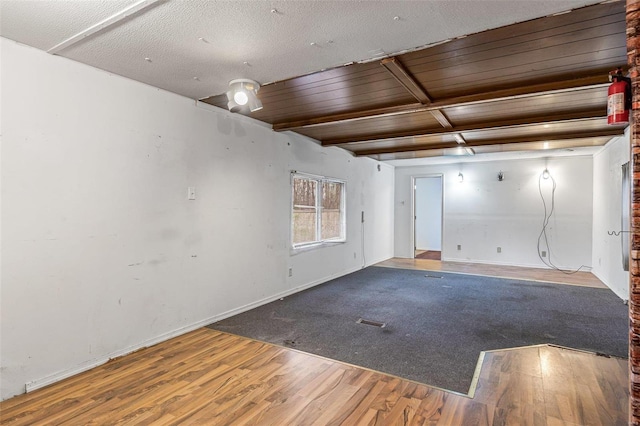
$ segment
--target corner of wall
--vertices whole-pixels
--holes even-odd
[[[593,199],[592,261],[593,267],[592,273],[623,300],[629,300],[629,272],[624,270],[622,266],[622,249],[619,235],[609,235],[611,231],[621,231],[623,227],[621,222],[622,212],[622,177],[621,166],[630,160],[630,139],[629,128],[627,128],[624,135],[612,139],[601,149],[593,155],[594,168],[593,181],[594,194]]]

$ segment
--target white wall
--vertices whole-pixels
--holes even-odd
[[[251,120],[211,107],[198,107],[194,101],[2,39],[0,43],[2,88],[2,235],[0,379],[3,399],[24,392],[26,383],[36,388],[116,356],[206,324],[230,314],[360,268],[364,258],[368,265],[393,256],[393,167],[365,159],[357,159],[339,149],[326,149],[298,135],[277,133]],[[290,193],[289,172],[293,169],[347,180],[347,243],[290,255]],[[365,211],[365,254],[362,250],[360,211]],[[196,201],[187,201],[188,186],[196,187]]]
[[[543,219],[543,207],[538,188],[539,176],[546,166],[557,181],[555,214],[548,229],[555,262],[559,267],[576,268],[582,265],[591,266],[592,200],[592,158],[584,156],[518,160],[473,162],[407,167],[396,167],[395,228],[395,256],[408,258],[412,256],[412,176],[444,173],[444,199],[443,260],[451,260],[537,267],[544,267],[537,254],[537,242]],[[497,180],[497,175],[502,170],[506,178],[501,182]],[[457,176],[460,171],[464,174],[464,182],[458,182]],[[497,247],[501,247],[503,253],[497,253]],[[457,251],[457,245],[461,245],[461,250]]]
[[[420,250],[427,250],[440,251],[442,243],[442,177],[425,177],[415,179],[415,214],[416,218],[415,223],[415,247]]]
[[[621,236],[608,236],[609,231],[621,231],[621,183],[622,175],[620,166],[630,160],[630,145],[629,128],[626,129],[625,136],[616,138],[611,141],[600,151],[594,155],[594,171],[593,224],[593,273],[620,297],[625,300],[629,300],[629,272],[623,270],[622,261]]]

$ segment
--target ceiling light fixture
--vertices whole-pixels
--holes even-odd
[[[255,81],[248,79],[236,79],[229,82],[230,89],[227,93],[228,103],[228,109],[232,112],[238,112],[247,106],[252,113],[263,108],[261,101],[257,97],[257,93],[260,88],[260,84]]]

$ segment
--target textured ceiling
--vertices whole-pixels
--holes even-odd
[[[43,50],[47,50],[62,41],[109,17],[135,3],[135,0],[123,0],[99,2],[93,1],[6,1],[2,0],[0,4],[0,35]]]
[[[625,1],[610,1],[472,34],[446,42],[381,59],[334,68],[265,85],[258,93],[264,109],[252,112],[247,108],[238,112],[271,124],[274,131],[294,131],[318,140],[325,146],[339,146],[359,156],[367,156],[383,161],[429,157],[540,150],[546,152],[604,145],[613,137],[622,135],[626,124],[607,125],[607,93],[609,72],[618,68],[626,69],[627,55]],[[223,94],[201,100],[225,109],[228,98]]]
[[[178,0],[137,2],[133,1],[4,1],[0,2],[0,35],[43,50],[47,50],[137,3],[147,7],[55,53],[62,56],[192,98],[199,99],[224,92],[230,79],[251,78],[264,84],[348,63],[369,60],[453,38],[598,2],[591,0],[555,0],[375,1],[187,1]]]

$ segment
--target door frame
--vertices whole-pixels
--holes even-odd
[[[416,247],[416,184],[417,186],[416,180],[423,178],[441,178],[441,257],[442,261],[444,258],[443,254],[444,252],[444,238],[445,234],[444,221],[445,195],[444,189],[445,187],[445,178],[444,173],[430,173],[432,174],[411,175],[411,214],[412,212],[411,221],[411,232],[410,245],[411,243],[410,251],[412,254],[412,258],[415,259]]]

